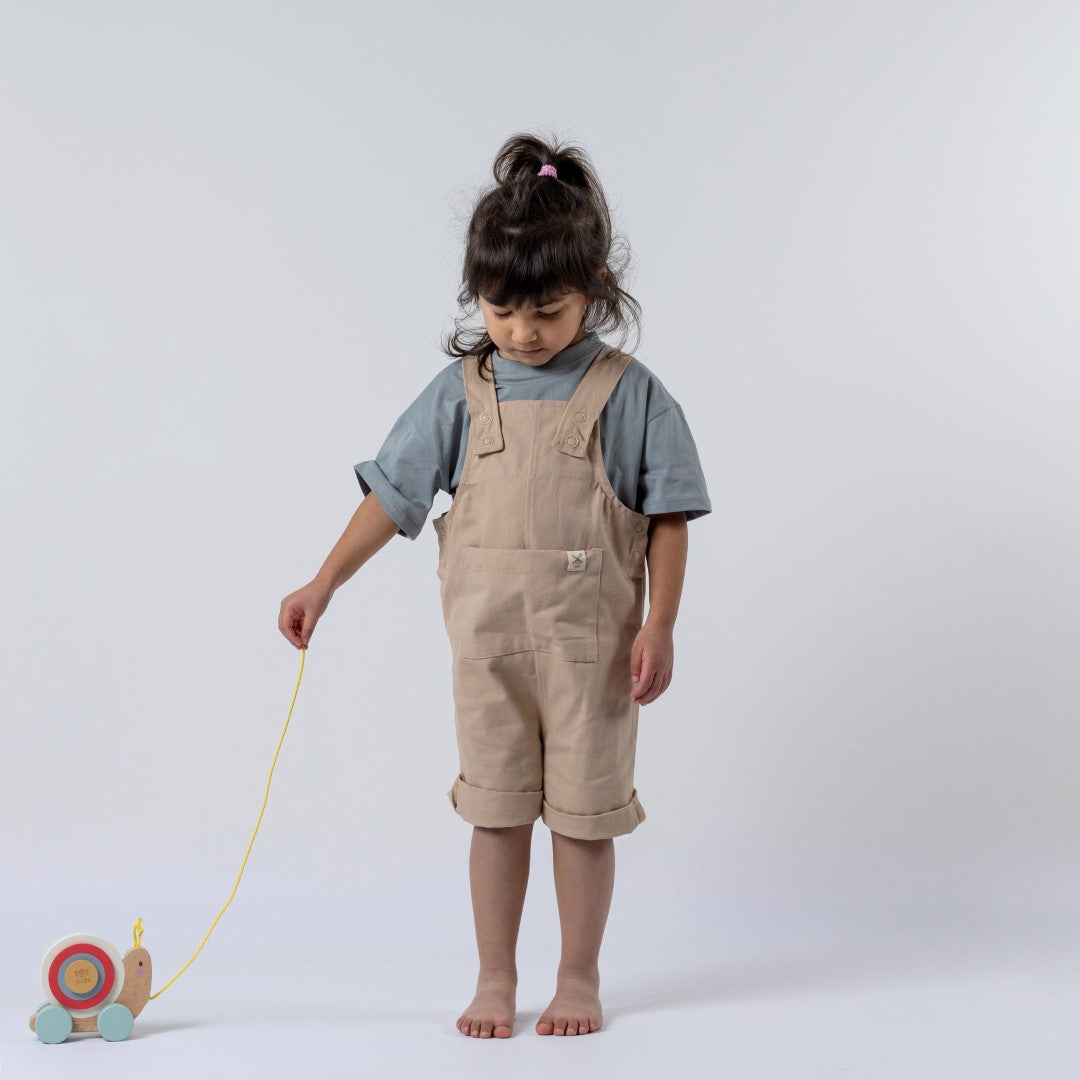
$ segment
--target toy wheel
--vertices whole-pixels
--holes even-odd
[[[88,933],[80,933],[58,940],[47,952],[42,964],[42,984],[53,1003],[67,1009],[75,1018],[94,1015],[117,998],[122,990],[125,972],[119,953],[107,940]]]
[[[56,1044],[64,1042],[71,1033],[73,1028],[72,1016],[62,1007],[50,1003],[45,1005],[37,1012],[35,1022],[35,1031],[39,1039],[46,1044]]]
[[[101,1036],[108,1041],[114,1042],[126,1039],[133,1029],[134,1017],[132,1013],[126,1006],[114,1002],[104,1008],[98,1016],[98,1029]]]

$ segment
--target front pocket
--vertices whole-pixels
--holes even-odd
[[[563,549],[522,549],[463,547],[459,573],[444,583],[443,600],[447,626],[455,656],[477,659],[534,650],[552,653],[567,661],[596,662],[598,646],[597,628],[603,548],[584,549],[584,561]]]

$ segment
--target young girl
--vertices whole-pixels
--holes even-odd
[[[682,589],[687,547],[686,522],[712,510],[694,442],[680,406],[645,365],[600,340],[599,329],[623,327],[640,307],[619,285],[606,200],[585,152],[520,133],[504,143],[493,165],[496,185],[478,201],[469,224],[459,302],[467,315],[479,303],[485,330],[456,330],[444,347],[453,358],[398,419],[377,456],[354,467],[365,498],[314,580],[282,600],[278,628],[295,647],[306,647],[335,590],[395,535],[418,537],[439,489],[454,496],[450,510],[434,520],[442,604],[450,645],[460,767],[448,797],[457,814],[473,825],[469,869],[480,967],[475,996],[456,1022],[460,1032],[475,1037],[510,1037],[515,1016],[516,944],[528,875],[533,822],[540,816],[551,831],[562,946],[555,995],[534,1028],[538,1034],[586,1034],[601,1027],[598,960],[614,879],[613,837],[630,833],[646,818],[633,781],[638,711],[667,689],[673,672],[673,629]],[[642,624],[646,564],[649,578],[649,614]]]

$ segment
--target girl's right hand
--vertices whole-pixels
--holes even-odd
[[[306,648],[319,619],[326,609],[334,591],[314,580],[283,599],[279,614],[278,627],[287,640],[297,648]]]

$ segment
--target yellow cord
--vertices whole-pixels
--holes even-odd
[[[303,672],[306,646],[301,646],[300,668],[296,686],[283,729],[281,733],[267,780],[266,790],[257,821],[235,884],[227,901],[214,920],[195,953],[178,973],[160,990],[151,996],[149,1000],[154,1000],[173,984],[187,969],[199,954],[222,915],[231,903],[242,876],[263,816],[269,794],[270,784],[281,746],[288,728]],[[134,924],[133,933],[135,948],[140,947],[143,931],[142,919],[138,918]]]

